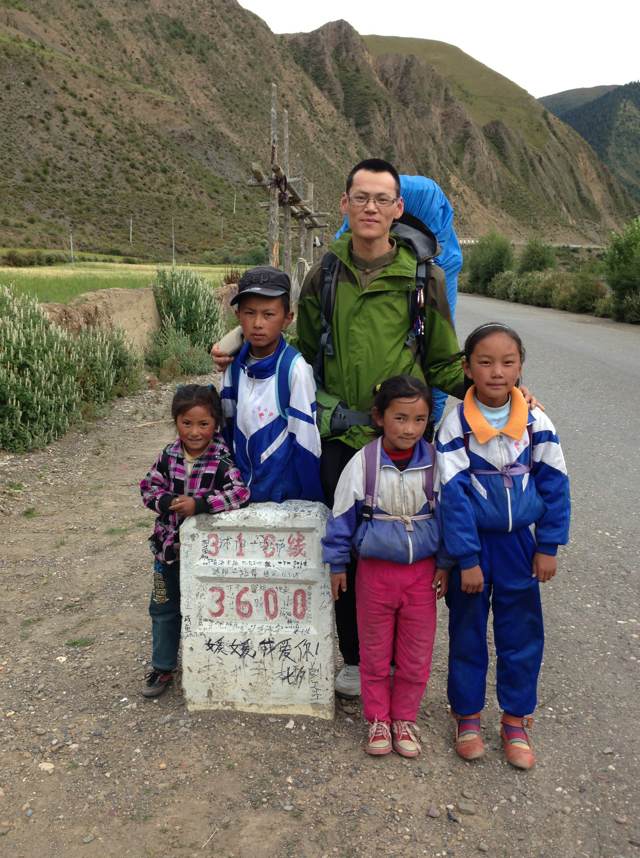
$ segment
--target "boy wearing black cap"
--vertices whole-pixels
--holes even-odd
[[[262,266],[248,270],[240,280],[237,294],[233,300],[245,342],[231,365],[225,370],[221,395],[227,426],[224,434],[233,451],[235,461],[251,493],[251,500],[281,502],[289,499],[324,500],[319,477],[320,439],[316,423],[315,385],[312,370],[296,349],[286,343],[282,333],[294,319],[290,307],[290,279],[284,271],[268,266]]]

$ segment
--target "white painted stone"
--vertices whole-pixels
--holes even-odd
[[[323,504],[299,501],[253,504],[243,509],[223,514],[188,517],[181,529],[181,596],[184,693],[189,710],[230,709],[288,715],[300,714],[332,719],[334,706],[333,613],[328,571],[322,563],[320,546],[328,511]]]

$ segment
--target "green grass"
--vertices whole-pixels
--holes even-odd
[[[36,508],[32,507],[25,509],[22,514],[25,518],[31,519],[36,517],[38,514]]]
[[[76,648],[82,648],[90,646],[94,643],[94,639],[87,637],[80,637],[82,638],[72,639],[65,642],[65,646]]]
[[[69,303],[73,298],[86,292],[110,288],[138,288],[150,286],[158,268],[171,268],[167,265],[145,264],[141,265],[100,263],[93,262],[71,265],[43,266],[29,269],[8,267],[0,267],[0,283],[13,285],[18,293],[34,296],[41,302]],[[217,286],[228,266],[178,266],[191,268]]]

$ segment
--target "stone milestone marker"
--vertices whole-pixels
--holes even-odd
[[[321,560],[321,541],[328,512],[323,504],[290,500],[282,504],[264,503],[220,515],[201,515],[187,518],[181,529],[181,594],[184,692],[189,710],[230,709],[278,714],[300,714],[332,719],[334,712],[333,615],[329,576]]]

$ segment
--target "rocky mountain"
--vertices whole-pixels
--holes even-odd
[[[608,165],[611,171],[634,197],[636,201],[636,210],[640,201],[640,82],[633,82],[613,89],[594,99],[563,113],[561,119],[572,127],[587,140],[603,162]]]
[[[109,0],[0,0],[0,246],[61,247],[72,229],[76,247],[166,258],[170,253],[173,221],[178,258],[200,258],[206,250],[216,257],[248,254],[261,246],[267,229],[262,193],[247,186],[251,161],[269,162],[270,82],[278,84],[279,108],[288,108],[292,172],[314,182],[317,206],[334,212],[347,170],[363,156],[386,156],[403,171],[426,173],[441,183],[453,199],[462,235],[480,235],[492,226],[518,237],[535,233],[559,240],[595,240],[626,219],[632,210],[628,197],[582,139],[516,86],[482,66],[482,75],[467,73],[476,61],[449,45],[449,69],[440,68],[436,43],[360,36],[345,22],[331,23],[311,34],[275,36],[264,22],[232,0]],[[497,80],[507,96],[486,101],[481,90]],[[129,243],[130,217],[133,221],[133,244]]]
[[[566,112],[580,107],[612,91],[618,87],[617,83],[616,85],[602,85],[593,87],[568,90],[542,97],[538,99],[542,106],[561,119]]]

